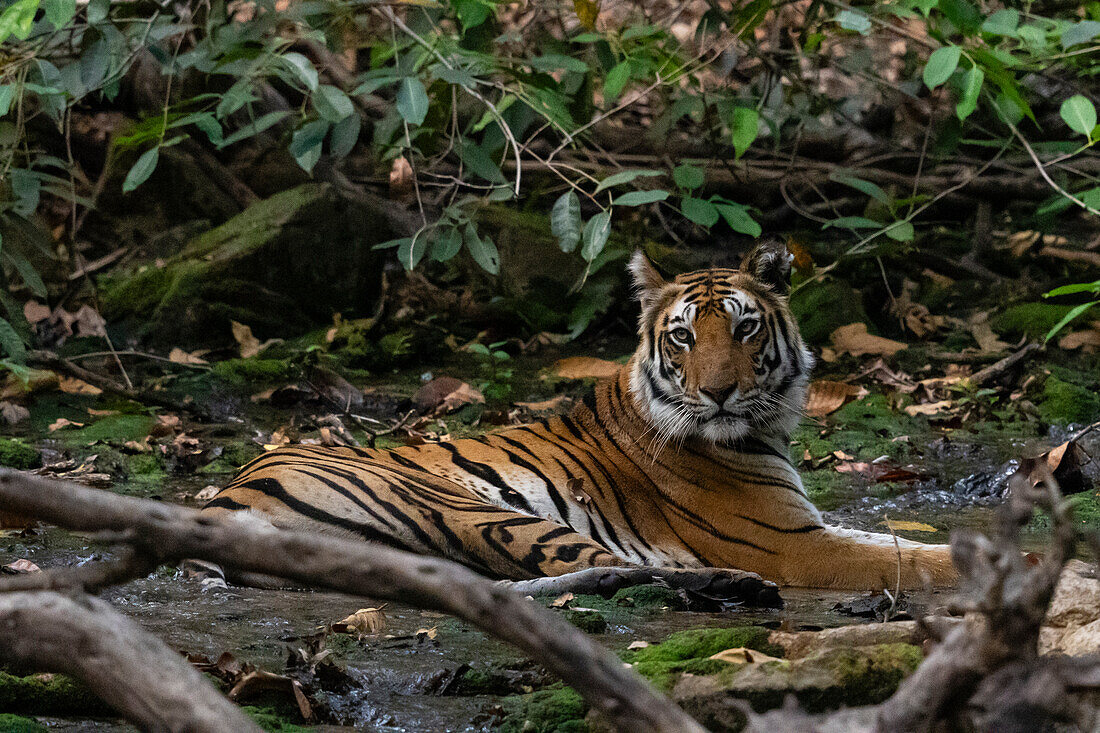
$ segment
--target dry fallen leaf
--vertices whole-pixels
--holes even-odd
[[[52,312],[49,307],[34,300],[29,300],[24,305],[23,309],[24,315],[28,323],[33,325],[48,318]]]
[[[413,398],[414,403],[420,411],[434,417],[460,408],[468,404],[481,404],[485,402],[484,396],[474,387],[456,378],[447,376],[441,376],[433,379],[421,386]]]
[[[60,377],[58,385],[59,390],[67,394],[72,394],[94,396],[102,393],[102,389],[77,378],[69,377]]]
[[[782,660],[759,651],[743,647],[738,647],[724,650],[709,657],[712,660],[725,662],[733,664],[738,664],[772,662],[778,662]]]
[[[418,628],[414,635],[419,643],[427,640],[435,640],[437,633],[437,627],[432,627],[430,628]]]
[[[861,397],[867,394],[867,390],[861,387],[841,382],[825,380],[815,380],[811,383],[808,393],[805,411],[809,417],[823,417],[834,412],[848,402]]]
[[[934,527],[925,523],[913,521],[887,520],[882,524],[895,531],[911,531],[933,533],[939,531]]]
[[[618,373],[621,365],[615,362],[593,357],[579,356],[560,359],[552,365],[551,371],[554,376],[565,379],[585,379],[590,378],[599,379],[611,377]]]
[[[1087,353],[1094,353],[1100,349],[1100,321],[1092,321],[1087,330],[1073,331],[1061,337],[1058,342],[1059,347],[1063,349],[1070,350],[1081,348]]]
[[[535,412],[549,411],[557,409],[567,402],[572,400],[566,395],[558,395],[547,400],[532,402],[516,402],[515,406]]]
[[[238,344],[242,358],[250,358],[257,355],[270,346],[277,343],[281,343],[283,339],[269,339],[261,343],[258,338],[254,336],[250,327],[235,321],[231,321],[231,327],[233,336]]]
[[[854,356],[869,355],[880,355],[889,356],[908,347],[904,343],[869,334],[865,323],[853,323],[837,329],[831,334],[830,338],[838,354],[848,353]]]
[[[63,428],[71,426],[76,427],[83,427],[85,423],[80,423],[69,420],[65,418],[59,418],[48,426],[48,431],[53,432]]]
[[[950,399],[936,402],[906,406],[904,410],[907,415],[912,416],[923,415],[927,416],[940,414],[949,410],[955,405]]]
[[[410,163],[405,157],[397,157],[393,162],[389,176],[389,190],[391,198],[401,198],[414,192],[414,173]]]
[[[635,640],[628,645],[627,649],[632,650],[649,647],[649,642],[641,640]]]
[[[197,365],[203,365],[209,363],[198,355],[198,351],[189,353],[178,347],[173,347],[170,352],[168,358],[173,363]]]
[[[572,592],[566,592],[550,603],[551,607],[558,608],[563,608],[576,597]]]
[[[373,607],[360,609],[342,620],[331,624],[330,628],[333,632],[340,633],[375,634],[384,629],[387,623],[387,618],[384,612],[385,605],[378,607]]]

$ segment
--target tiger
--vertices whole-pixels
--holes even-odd
[[[951,585],[956,579],[948,547],[827,525],[806,492],[789,455],[790,435],[801,419],[813,363],[788,304],[791,255],[782,243],[767,242],[757,245],[736,268],[700,269],[666,281],[643,252],[635,252],[629,265],[640,310],[637,348],[629,360],[564,414],[477,437],[387,449],[291,445],[269,451],[249,463],[202,510],[211,514],[250,511],[277,526],[365,539],[417,553],[453,559],[489,577],[516,580],[560,575],[600,567],[727,568],[753,572],[781,586],[871,590]]]

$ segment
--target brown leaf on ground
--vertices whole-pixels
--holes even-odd
[[[457,378],[446,376],[441,376],[433,379],[422,386],[413,397],[413,401],[420,412],[434,416],[441,415],[460,408],[468,404],[481,404],[485,402],[485,398],[477,389]]]
[[[77,378],[61,376],[57,386],[62,393],[70,394],[94,396],[102,393],[102,389]]]
[[[905,406],[904,410],[908,416],[926,415],[924,416],[938,415],[947,412],[956,404],[950,400],[944,400],[935,402]]]
[[[781,661],[779,658],[768,655],[762,652],[744,647],[738,647],[721,651],[709,657],[709,659],[733,664],[759,663],[766,662],[777,662]]]
[[[1071,332],[1066,334],[1059,339],[1058,344],[1060,348],[1068,350],[1082,349],[1085,353],[1096,353],[1100,348],[1100,321],[1092,321],[1087,329]]]
[[[563,358],[557,361],[551,366],[551,371],[554,376],[565,379],[601,379],[611,377],[618,373],[621,365],[615,362],[593,357],[579,356]]]
[[[178,415],[170,414],[160,414],[156,416],[157,421],[150,430],[149,436],[154,438],[165,437],[175,433],[181,428],[181,421]]]
[[[0,401],[0,417],[6,425],[14,425],[30,417],[30,411],[21,405],[12,402],[4,401]]]
[[[377,607],[372,607],[360,609],[340,621],[331,624],[330,629],[336,633],[355,633],[361,636],[367,634],[377,634],[387,626],[387,618],[383,606]]]
[[[32,393],[56,389],[58,382],[58,375],[51,371],[35,369],[31,369],[25,380],[9,372],[0,392],[0,400],[7,400]]]
[[[24,316],[29,324],[33,325],[48,318],[52,312],[49,307],[34,300],[28,300],[23,307]]]
[[[20,559],[0,567],[0,572],[11,575],[37,573],[42,570],[34,563],[26,559]]]
[[[235,321],[231,321],[231,327],[233,336],[239,347],[241,358],[248,358],[254,357],[273,344],[282,343],[282,339],[269,339],[261,343],[258,338],[254,336],[250,327]]]
[[[993,331],[988,321],[990,312],[979,312],[970,318],[967,323],[968,329],[983,352],[997,352],[1006,351],[1010,348],[1009,344],[1001,340]]]
[[[246,700],[264,692],[274,691],[287,694],[294,699],[302,718],[308,721],[313,718],[313,711],[311,703],[305,694],[300,682],[284,675],[275,674],[261,669],[255,669],[243,675],[226,696],[231,700]]]
[[[902,393],[913,393],[918,387],[917,382],[913,380],[911,376],[900,370],[895,370],[888,365],[883,358],[879,357],[861,369],[856,378],[869,377],[882,384]]]
[[[438,632],[437,627],[425,628],[427,627],[417,629],[414,636],[418,642],[423,642],[429,640],[433,641],[436,639]]]
[[[854,323],[838,328],[831,334],[830,338],[838,354],[850,354],[854,356],[871,355],[890,356],[901,350],[908,348],[906,344],[889,339],[869,334],[865,323]]]
[[[835,467],[836,472],[858,475],[865,479],[880,483],[893,482],[904,483],[917,480],[921,478],[920,474],[914,472],[883,460],[870,462],[860,462],[849,460],[841,460]]]
[[[83,427],[85,423],[80,423],[69,420],[65,418],[59,418],[48,426],[48,431],[53,432],[68,427]]]
[[[1091,462],[1091,457],[1076,440],[1070,440],[1041,455],[1040,460],[1045,462],[1058,482],[1061,489],[1065,494],[1078,493],[1091,489],[1093,482],[1081,471],[1085,465]],[[1033,472],[1031,477],[1035,485],[1041,482],[1044,474],[1038,470]]]
[[[147,436],[141,440],[143,441],[137,441],[133,440],[127,441],[123,444],[124,451],[136,453],[150,453],[153,451],[153,447],[149,441],[151,436]]]
[[[939,531],[934,527],[925,523],[913,521],[887,520],[881,524],[892,530],[897,531],[912,531],[932,533]]]
[[[558,395],[547,400],[532,402],[516,402],[514,406],[529,410],[533,412],[539,412],[555,410],[572,400],[567,395]]]
[[[635,640],[628,645],[627,650],[634,650],[644,648],[650,646],[649,642],[642,640]]]
[[[575,598],[575,594],[571,592],[565,592],[550,603],[551,607],[558,608],[564,608],[571,601]]]
[[[200,351],[188,352],[178,347],[173,347],[168,356],[169,361],[181,364],[202,365],[210,363],[199,356]]]
[[[342,411],[346,411],[354,407],[360,407],[364,402],[363,392],[338,373],[325,367],[315,366],[308,371],[308,381],[328,403],[335,406]]]
[[[809,417],[823,417],[836,411],[849,402],[868,394],[867,390],[861,387],[842,382],[823,380],[814,380],[809,387],[805,411]]]

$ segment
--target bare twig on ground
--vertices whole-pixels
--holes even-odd
[[[378,599],[393,600],[454,615],[525,651],[569,683],[598,711],[620,730],[686,732],[703,730],[686,713],[654,691],[643,679],[624,667],[621,661],[568,623],[510,591],[453,562],[409,553],[370,543],[342,540],[308,533],[284,531],[244,521],[225,521],[185,508],[124,496],[4,469],[0,473],[0,502],[6,509],[74,530],[132,532],[157,562],[195,557],[242,571],[289,579],[298,583]]]
[[[1018,350],[989,366],[982,369],[970,376],[969,381],[978,387],[1004,374],[1042,347],[1037,343],[1029,343]]]
[[[6,667],[29,671],[63,672],[83,681],[99,698],[146,731],[192,731],[196,733],[252,732],[261,730],[243,712],[219,693],[193,666],[168,646],[102,600],[87,596],[73,597],[50,591],[0,593],[0,647]]]

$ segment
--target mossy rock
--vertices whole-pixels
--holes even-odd
[[[2,713],[0,716],[0,730],[4,733],[47,733],[48,729],[44,726],[33,719],[11,714]]]
[[[569,609],[564,612],[565,619],[582,631],[592,634],[598,634],[605,633],[609,627],[607,622],[603,615],[597,610],[583,610]]]
[[[42,463],[40,454],[36,449],[17,439],[0,438],[0,466],[23,470],[27,470],[39,467]]]
[[[626,657],[636,671],[661,689],[670,690],[682,674],[705,675],[718,673],[728,665],[724,662],[710,660],[711,656],[727,649],[744,647],[760,651],[771,656],[782,656],[784,649],[768,642],[769,630],[758,625],[729,628],[705,629],[692,629],[674,633],[666,641],[640,649]]]
[[[394,237],[381,212],[343,198],[330,185],[310,183],[279,193],[257,203],[225,223],[191,240],[180,254],[161,268],[146,266],[128,274],[112,276],[103,284],[104,312],[109,319],[129,321],[138,336],[162,345],[218,345],[231,342],[230,320],[250,325],[258,338],[299,334],[315,324],[329,321],[333,312],[356,313],[368,312],[378,293],[384,256],[371,247]]]
[[[6,672],[0,672],[0,710],[10,713],[19,713],[29,715],[112,715],[112,710],[83,684],[65,675],[53,674],[41,674],[26,676],[13,675]]]
[[[998,333],[1013,336],[1025,335],[1034,339],[1042,339],[1056,325],[1063,319],[1073,306],[1047,303],[1025,303],[1012,306],[994,316],[991,322],[992,329]]]
[[[742,730],[745,720],[738,704],[747,701],[757,713],[781,707],[788,696],[793,695],[803,709],[813,712],[880,703],[891,695],[905,677],[916,669],[922,658],[919,646],[901,643],[850,648],[829,648],[807,657],[788,662],[783,660],[740,665],[728,664],[716,674],[683,676],[673,688],[673,698],[691,715],[712,730]]]
[[[1076,423],[1090,423],[1100,415],[1100,399],[1094,391],[1059,378],[1053,374],[1045,381],[1042,397],[1038,404],[1040,415],[1046,422],[1059,424]]]
[[[828,344],[831,333],[842,326],[857,322],[869,323],[869,319],[865,311],[860,294],[848,284],[833,280],[812,283],[794,292],[790,300],[790,307],[798,322],[803,339],[808,343],[816,345]]]
[[[504,699],[502,703],[506,713],[498,731],[502,733],[588,733],[589,727],[585,720],[588,707],[581,696],[569,687],[558,686],[550,689]]]

